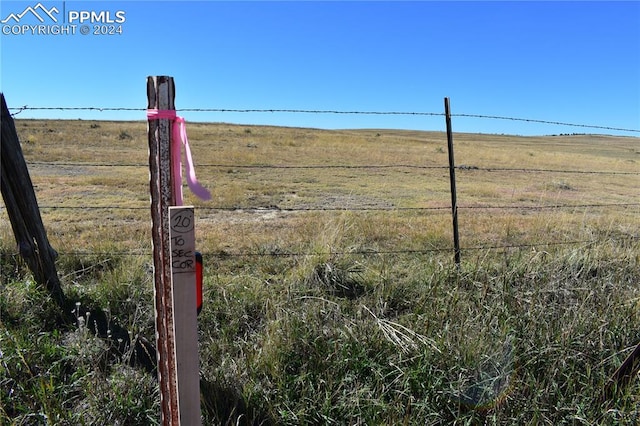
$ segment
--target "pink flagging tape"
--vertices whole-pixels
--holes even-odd
[[[176,110],[162,110],[152,109],[147,111],[147,119],[154,120],[164,119],[173,120],[173,131],[171,143],[172,167],[172,174],[174,189],[174,193],[176,197],[176,206],[183,206],[182,180],[181,144],[185,149],[185,153],[187,173],[187,183],[190,190],[198,197],[203,200],[211,200],[211,193],[197,181],[194,164],[190,148],[186,131],[186,124],[184,118],[177,116]]]

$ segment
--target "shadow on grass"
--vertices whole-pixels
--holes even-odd
[[[263,412],[247,404],[239,389],[233,387],[233,386],[203,379],[200,380],[201,394],[201,405],[204,416],[215,424],[222,425],[255,426],[270,426],[276,424],[275,420]]]

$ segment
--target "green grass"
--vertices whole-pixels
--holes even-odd
[[[333,131],[220,124],[188,124],[199,180],[213,191],[213,201],[204,204],[186,193],[187,201],[196,205],[198,247],[205,255],[205,307],[198,318],[202,404],[204,424],[368,424],[530,424],[631,425],[640,422],[640,382],[637,375],[608,402],[600,400],[606,381],[640,340],[640,251],[638,206],[601,205],[638,202],[638,139],[598,136],[526,137],[454,134],[457,164],[470,166],[457,170],[462,259],[459,270],[452,261],[446,141],[442,133],[376,130]],[[0,424],[155,424],[159,422],[159,392],[155,376],[130,365],[131,352],[114,353],[107,338],[97,337],[83,311],[100,308],[110,323],[128,329],[131,339],[154,339],[154,324],[146,136],[144,123],[18,120],[17,125],[40,205],[51,243],[61,254],[57,264],[66,295],[76,302],[74,324],[61,324],[62,312],[36,284],[15,253],[11,232],[4,210],[0,238]],[[352,168],[255,168],[248,165],[326,166],[401,165],[413,167]],[[575,172],[612,171],[636,174],[560,173],[567,169]],[[392,208],[445,207],[441,210],[397,210]],[[573,208],[527,208],[563,204],[578,206]],[[552,170],[544,172],[497,170],[506,168]],[[216,210],[209,207],[235,207],[244,211]],[[91,164],[58,166],[49,162]]]

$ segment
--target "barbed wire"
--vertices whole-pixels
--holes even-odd
[[[559,209],[570,209],[610,207],[640,207],[640,203],[608,203],[606,204],[565,204],[543,205],[528,206],[526,205],[509,206],[505,205],[480,205],[458,206],[458,209],[511,209],[534,210]]]
[[[234,109],[212,108],[185,108],[183,109],[178,109],[175,111],[186,112],[204,112],[227,113],[283,113],[306,114],[325,114],[348,115],[394,115],[417,116],[444,116],[444,113],[430,112],[393,111],[370,111],[354,110],[350,111],[340,110],[299,109]]]
[[[451,207],[346,207],[280,207],[276,206],[264,207],[238,206],[221,207],[219,206],[198,206],[198,211],[213,211],[234,212],[257,213],[284,212],[308,212],[325,211],[329,212],[338,211],[346,212],[389,211],[450,211]],[[74,206],[52,205],[39,206],[39,210],[109,210],[148,211],[151,206]],[[4,206],[0,206],[0,210],[6,209]]]
[[[528,122],[553,125],[576,127],[596,129],[632,132],[640,133],[640,129],[632,129],[598,125],[582,124],[553,121],[535,119],[498,116],[474,114],[451,114],[452,117],[465,117],[470,118],[491,119],[515,121]]]
[[[320,252],[297,251],[293,252],[283,251],[260,251],[230,252],[223,250],[206,251],[202,253],[204,257],[221,259],[230,258],[261,257],[312,257],[316,256],[323,257],[357,255],[365,256],[386,255],[427,255],[440,252],[451,252],[453,247],[434,247],[421,249],[400,249],[378,250],[371,249],[355,250],[335,250]],[[530,243],[514,244],[502,244],[462,247],[461,251],[477,251],[519,249],[528,249],[542,247],[565,246],[586,246],[598,244],[599,240],[589,239],[591,240],[573,240],[546,242],[542,241]],[[59,256],[78,257],[148,257],[152,259],[151,246],[149,250],[125,251],[58,251]],[[19,252],[0,251],[0,257],[20,257]],[[622,242],[634,242],[640,239],[636,236],[617,239]]]
[[[225,168],[230,168],[267,169],[387,169],[398,168],[421,169],[448,169],[448,166],[433,166],[404,164],[383,164],[361,165],[289,165],[251,164],[238,165],[230,164],[198,164],[198,167]]]
[[[389,169],[402,168],[432,170],[447,170],[450,166],[434,166],[403,164],[342,165],[288,165],[266,164],[205,164],[197,164],[197,168],[258,169],[374,169]],[[465,165],[454,166],[455,170],[468,171],[505,172],[541,173],[578,174],[607,175],[640,175],[640,171],[634,172],[591,170],[553,169],[491,167],[484,167]],[[148,164],[136,163],[105,163],[77,162],[52,162],[32,161],[28,164],[35,165],[57,167],[148,167]]]
[[[305,212],[328,211],[356,212],[395,211],[451,211],[451,206],[409,207],[386,206],[338,207],[297,206],[291,207],[266,206],[198,206],[198,211],[213,211],[258,213],[281,212]],[[640,207],[640,203],[593,203],[589,204],[561,204],[539,205],[458,205],[458,210],[551,210],[592,208],[631,207]],[[75,206],[53,205],[43,205],[38,208],[44,210],[112,210],[145,211],[149,210],[151,206],[120,206],[116,205],[102,206]],[[0,205],[0,211],[7,208]]]
[[[8,108],[10,111],[15,109],[16,111],[10,114],[11,116],[15,116],[25,111],[30,110],[47,110],[70,111],[95,111],[99,112],[110,111],[147,111],[143,108],[119,107],[30,107],[24,104],[24,106],[13,108]]]
[[[250,108],[241,109],[219,108],[181,108],[175,111],[180,112],[232,113],[283,113],[306,114],[326,114],[349,115],[379,115],[402,116],[444,116],[445,114],[441,112],[386,111],[342,110],[298,109],[280,109],[268,108],[264,109]],[[620,131],[635,133],[640,133],[640,129],[634,129],[610,126],[566,122],[528,118],[501,116],[481,114],[459,113],[452,113],[451,117],[473,118],[484,119],[516,121],[560,126]],[[112,111],[136,111],[143,112],[148,110],[144,108],[118,107],[33,107],[25,105],[17,108],[9,108],[9,110],[17,110],[10,115],[15,116],[27,110],[47,110],[70,111],[95,111],[99,112]]]
[[[636,172],[605,171],[591,170],[552,169],[520,168],[492,167],[481,167],[461,165],[454,168],[458,170],[470,171],[503,172],[512,172],[535,173],[548,173],[571,174],[581,174],[604,175],[640,175],[640,171]]]
[[[246,169],[385,169],[398,168],[421,169],[448,169],[448,166],[432,166],[405,164],[383,164],[361,165],[349,165],[345,164],[341,165],[289,165],[267,164],[224,164],[220,163],[212,164],[206,163],[202,164],[198,163],[197,168],[223,168]],[[75,162],[54,162],[32,161],[28,164],[57,167],[148,167],[148,164],[136,163],[107,163]]]

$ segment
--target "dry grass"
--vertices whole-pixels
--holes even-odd
[[[373,212],[353,214],[356,228],[377,229],[375,240],[389,240],[388,249],[420,249],[412,243],[428,233],[439,243],[446,241],[450,232],[446,225],[450,199],[445,135],[434,132],[368,130],[344,131],[190,123],[188,129],[200,181],[212,191],[213,201],[205,204],[187,194],[186,202],[196,204],[199,221],[199,237],[202,245],[213,251],[250,248],[246,241],[292,241],[312,221],[326,222],[334,213],[277,212],[272,209],[367,209],[440,208],[444,210]],[[595,136],[524,137],[462,134],[455,136],[460,231],[463,246],[550,242],[545,236],[553,229],[553,238],[588,239],[593,233],[619,228],[623,233],[637,225],[638,207],[598,207],[602,204],[637,203],[636,189],[639,185],[637,138]],[[145,122],[109,122],[17,120],[30,169],[41,205],[52,207],[116,207],[110,210],[84,211],[46,208],[44,214],[53,235],[64,234],[69,224],[78,237],[87,241],[98,239],[96,224],[102,233],[123,226],[128,232],[115,232],[106,238],[129,248],[130,232],[141,235],[140,241],[147,241],[148,166]],[[535,207],[551,205],[593,206],[540,210]],[[265,209],[269,211],[231,212],[216,208]],[[53,166],[50,162],[91,163],[83,166]],[[522,172],[503,168],[549,170],[538,172]],[[482,209],[478,206],[502,206],[510,209]],[[410,242],[407,246],[398,245],[402,235]],[[288,166],[284,168],[260,168],[265,165]],[[595,174],[590,172],[612,172],[633,174]],[[53,241],[65,247],[65,239]],[[327,166],[331,168],[304,168],[311,166]],[[357,168],[376,165],[382,168]]]

